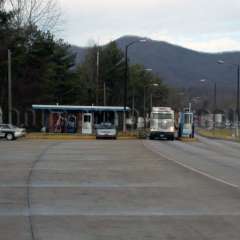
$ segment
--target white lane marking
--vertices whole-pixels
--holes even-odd
[[[120,185],[114,184],[71,184],[57,183],[59,184],[50,183],[45,183],[40,184],[36,183],[37,184],[34,183],[29,186],[32,188],[80,188],[90,188],[103,189],[117,188],[121,189],[134,188],[140,188],[138,189],[145,188],[160,188],[162,187],[166,188],[167,186],[163,184],[159,183],[160,184],[124,184]],[[2,188],[20,188],[29,187],[28,185],[24,184],[1,184],[0,186],[0,190]]]
[[[204,176],[208,178],[216,181],[227,185],[232,187],[237,188],[239,189],[239,185],[234,184],[217,177],[211,175],[198,169],[194,168],[179,161],[173,159],[162,153],[157,150],[155,146],[152,145],[153,148],[151,148],[148,146],[143,142],[144,146],[150,150],[151,151],[153,151],[158,154],[162,157],[167,160],[172,161],[181,166],[187,169],[197,173]]]
[[[120,167],[122,166],[110,167],[101,167],[101,166],[97,168],[91,167],[86,168],[88,167],[80,168],[82,167],[74,168],[37,168],[35,169],[36,173],[37,171],[62,172],[67,172],[72,171],[70,172],[76,173],[80,171],[97,171],[101,170],[112,171],[116,171],[127,170],[131,171],[136,170],[149,170],[153,168],[156,169],[162,169],[161,167],[157,167],[153,165],[135,166],[126,166]],[[29,168],[17,168],[19,169],[14,169],[15,172],[22,171],[26,171],[31,169]],[[0,169],[0,173],[3,172],[3,173],[7,172],[8,169]]]
[[[59,209],[57,209],[53,211],[37,209],[37,210],[33,211],[33,214],[30,216],[49,216],[47,217],[65,216],[90,217],[130,217],[164,217],[168,216],[183,217],[210,217],[208,216],[215,217],[219,217],[234,216],[238,217],[240,216],[240,212],[235,212],[230,214],[227,212],[220,213],[216,212],[211,212],[193,211],[189,213],[181,212],[168,212],[162,211],[160,210],[159,212],[155,211],[149,211],[145,212],[139,211],[136,212],[132,211],[123,212],[120,210],[115,212],[115,211],[108,210],[108,212],[101,212],[95,211],[91,212],[81,211],[76,211],[76,209],[72,210],[59,211]],[[30,215],[26,211],[26,210],[21,211],[17,211],[13,210],[12,212],[1,211],[0,209],[0,217],[19,217],[17,216],[25,217],[29,217]]]

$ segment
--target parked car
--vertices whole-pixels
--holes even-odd
[[[20,137],[25,136],[26,132],[27,131],[23,128],[19,128],[11,124],[0,124],[0,137],[6,138],[6,139],[10,141]]]
[[[117,137],[117,130],[115,126],[113,124],[109,123],[102,123],[97,125],[96,126],[96,139],[105,138],[112,139],[116,139]]]

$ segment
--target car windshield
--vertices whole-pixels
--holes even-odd
[[[102,123],[98,125],[95,127],[98,129],[114,129],[114,126],[110,123]]]

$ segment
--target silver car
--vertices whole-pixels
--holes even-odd
[[[26,130],[23,128],[19,128],[11,124],[0,124],[0,137],[6,138],[6,139],[10,141],[15,139],[26,135]]]
[[[116,139],[117,137],[117,130],[115,126],[113,124],[109,123],[102,123],[97,125],[96,126],[96,139],[105,138],[112,139]]]

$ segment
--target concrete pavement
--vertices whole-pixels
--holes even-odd
[[[217,178],[238,184],[238,145],[228,145],[223,144],[225,148],[234,150],[226,154],[220,142],[204,142],[210,140],[202,139],[197,143],[188,143],[161,141],[73,141],[29,141],[23,140],[12,142],[0,141],[0,239],[36,240],[104,240],[121,239],[132,240],[168,239],[193,240],[208,239],[214,240],[239,239],[240,233],[240,192],[238,188],[210,178],[194,170],[208,170],[208,175],[215,173]],[[231,170],[235,179],[224,179],[230,176]],[[190,167],[189,168],[176,163],[176,160]],[[224,173],[227,168],[229,173]]]
[[[172,160],[200,172],[205,173],[212,177],[224,182],[235,187],[240,188],[240,144],[236,142],[222,140],[218,140],[210,139],[198,136],[198,141],[193,143],[184,144],[177,141],[173,142],[159,141],[148,141],[144,142],[145,146],[151,150],[170,160]]]

